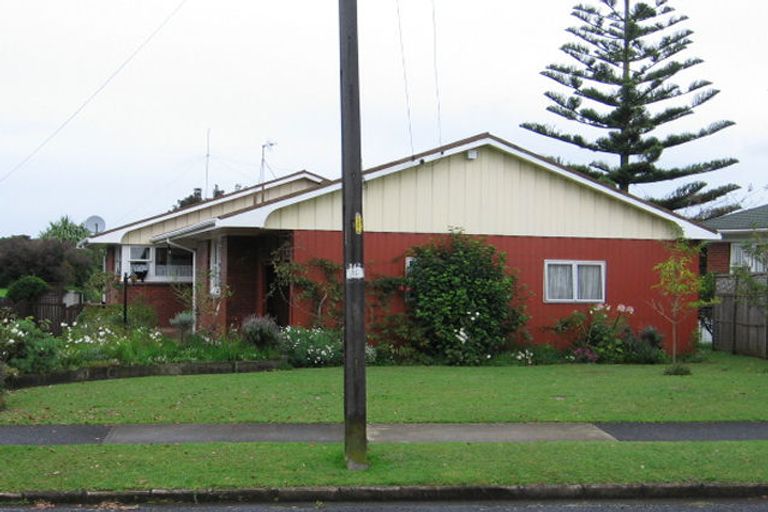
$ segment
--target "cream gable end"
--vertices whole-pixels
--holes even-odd
[[[476,159],[469,159],[466,151],[365,181],[364,189],[364,208],[365,230],[371,232],[445,233],[456,226],[472,234],[524,236],[650,239],[666,240],[678,237],[679,228],[673,223],[571,179],[554,173],[529,161],[489,146],[478,148]],[[335,191],[276,209],[267,217],[264,227],[268,229],[297,230],[341,230],[341,192]]]

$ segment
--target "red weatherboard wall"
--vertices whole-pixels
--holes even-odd
[[[730,273],[730,242],[720,242],[707,245],[707,271],[717,273]]]
[[[489,236],[484,238],[507,255],[507,266],[517,270],[520,282],[530,296],[526,302],[529,319],[527,327],[535,343],[549,343],[562,345],[562,341],[549,329],[555,322],[577,309],[586,310],[590,305],[574,304],[545,304],[542,299],[544,282],[544,260],[549,259],[606,261],[606,302],[614,307],[620,304],[632,306],[636,309],[630,323],[637,329],[651,324],[663,332],[666,345],[671,346],[671,326],[650,308],[649,302],[660,297],[652,287],[658,279],[653,267],[667,258],[669,253],[663,242],[641,240],[518,237]],[[435,234],[365,233],[365,248],[366,278],[371,279],[383,275],[402,276],[404,272],[404,253],[411,247],[424,244],[436,238]],[[342,262],[342,232],[296,231],[294,235],[294,262],[305,263],[313,258],[323,258]],[[679,350],[684,351],[696,326],[696,314],[692,312],[679,327]],[[292,308],[291,324],[310,325],[310,316],[300,308]]]

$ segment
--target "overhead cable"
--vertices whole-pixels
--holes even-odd
[[[69,116],[50,134],[22,160],[0,178],[0,183],[5,181],[22,168],[30,161],[52,140],[78,116],[118,75],[152,40],[171,20],[181,9],[188,0],[181,0],[176,7],[158,26],[120,65],[73,113]]]
[[[401,56],[401,62],[403,73],[404,87],[407,111],[409,138],[410,142],[411,154],[415,155],[413,136],[410,95],[409,90],[408,79],[406,66],[405,51],[401,17],[400,4],[399,0],[395,0],[397,13],[398,27]]]

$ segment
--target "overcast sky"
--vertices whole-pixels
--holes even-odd
[[[59,134],[26,164],[0,183],[0,235],[37,234],[51,221],[66,213],[79,222],[96,213],[112,227],[167,210],[180,198],[205,185],[206,133],[210,129],[209,183],[231,192],[236,184],[251,185],[258,181],[261,145],[270,140],[278,143],[267,155],[270,167],[277,176],[304,169],[335,179],[340,173],[337,0],[188,0],[169,22]],[[595,156],[518,128],[522,121],[538,121],[575,129],[544,110],[548,103],[541,93],[557,85],[538,74],[547,64],[569,62],[558,48],[571,39],[564,29],[576,23],[569,10],[577,0],[436,0],[437,72],[442,110],[442,124],[438,123],[431,0],[400,0],[404,50],[401,54],[396,0],[359,0],[359,13],[364,167],[368,167],[411,155],[403,63],[409,88],[414,151],[423,151],[446,143],[487,131],[540,154],[587,162]],[[92,95],[177,7],[181,0],[0,0],[0,179],[26,158]],[[671,128],[675,131],[697,129],[724,118],[738,124],[714,136],[667,152],[666,162],[673,164],[736,156],[742,163],[702,178],[714,185],[735,182],[745,187],[734,195],[748,207],[768,202],[768,120],[766,114],[768,86],[764,52],[768,46],[768,1],[671,0],[671,5],[690,17],[687,26],[696,32],[687,56],[706,60],[681,78],[681,86],[696,79],[709,79],[723,93]],[[640,196],[672,189],[668,185],[632,190]]]

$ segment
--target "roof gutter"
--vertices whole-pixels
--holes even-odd
[[[151,237],[150,242],[154,244],[159,243],[166,242],[170,244],[170,240],[204,231],[215,227],[218,220],[214,218],[189,226],[165,233]]]

